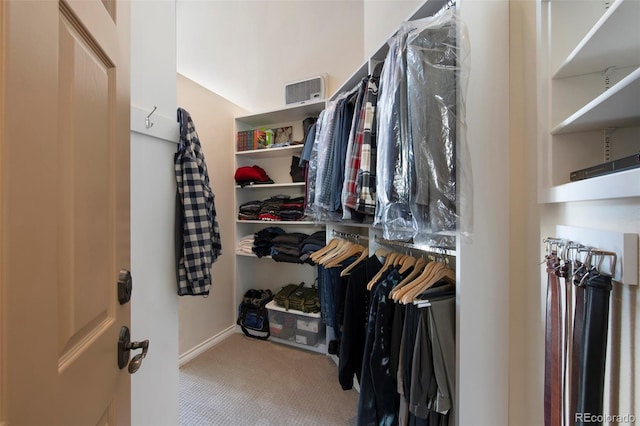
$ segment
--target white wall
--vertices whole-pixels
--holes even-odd
[[[536,150],[538,123],[536,101],[536,1],[511,0],[510,5],[511,79],[511,174],[511,227],[509,263],[511,280],[510,299],[510,393],[509,416],[510,424],[527,425],[543,425],[544,401],[544,349],[546,286],[546,276],[540,263],[543,257],[543,238],[555,235],[555,225],[565,225],[640,234],[640,198],[537,205],[537,177]],[[610,414],[637,414],[640,406],[640,387],[637,378],[639,357],[636,351],[640,340],[640,297],[637,286],[614,284],[610,308],[610,325],[607,356],[607,379],[605,385],[604,412]]]
[[[422,0],[364,0],[364,51],[365,57],[369,57],[393,35],[401,22],[402,22],[416,10],[423,2]]]
[[[536,425],[543,424],[544,344],[543,319],[540,314],[544,301],[540,296],[541,247],[540,222],[540,209],[537,203],[537,153],[536,62],[535,50],[536,30],[535,17],[536,1],[510,1],[510,154],[509,159],[510,171],[510,251],[503,261],[509,265],[510,284],[509,347],[510,356],[509,381],[510,385],[509,410],[509,424]]]
[[[285,83],[327,73],[327,97],[363,63],[363,10],[362,1],[324,1],[320,0],[298,1],[199,1],[177,0],[178,24],[178,72],[234,103],[252,112],[260,112],[284,107],[284,87]]]
[[[150,339],[149,352],[139,371],[132,376],[132,425],[178,425],[178,300],[175,277],[174,240],[175,179],[173,173],[173,158],[178,138],[176,116],[175,1],[133,1],[131,5],[132,32],[131,37],[131,97],[132,109],[131,128],[131,257],[133,284],[131,320],[132,326],[132,340]],[[152,109],[155,104],[158,108],[151,118],[155,125],[149,130],[144,125],[144,118]]]
[[[242,109],[185,77],[178,74],[178,104],[190,113],[200,140],[207,165],[212,189],[215,196],[215,204],[222,245],[222,254],[214,264],[212,270],[213,281],[210,295],[206,298],[185,296],[180,298],[179,311],[179,350],[181,363],[187,361],[223,337],[234,326],[236,317],[236,304],[234,298],[234,281],[235,253],[234,231],[236,214],[233,197],[234,179],[234,117],[246,113]]]

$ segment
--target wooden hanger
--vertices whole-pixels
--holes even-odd
[[[341,240],[336,238],[334,238],[326,245],[320,249],[311,254],[309,258],[316,263],[317,263],[317,259],[321,257],[326,253],[332,250]]]
[[[381,247],[376,250],[375,250],[374,254],[381,262],[385,259],[388,254],[388,252],[385,248]]]
[[[341,262],[353,256],[361,254],[364,250],[364,247],[358,244],[354,243],[348,243],[345,247],[345,249],[340,251],[338,254],[325,264],[325,268],[330,268],[340,266]]]
[[[341,239],[337,239],[337,243],[329,250],[320,256],[316,258],[316,263],[324,265],[326,263],[332,258],[334,257],[344,249],[347,241]]]
[[[449,282],[455,284],[455,272],[451,269],[441,262],[437,262],[437,264],[430,276],[402,296],[402,303],[405,304],[412,303],[417,296],[427,290],[437,282],[445,278]]]
[[[393,299],[400,302],[403,296],[412,289],[416,287],[431,275],[434,268],[439,262],[429,261],[418,276],[413,278],[410,282],[405,282],[401,288],[393,294]]]
[[[413,271],[404,279],[393,288],[391,292],[389,297],[394,300],[398,300],[394,297],[399,291],[402,288],[408,283],[418,276],[424,269],[428,263],[428,259],[421,257],[416,260]]]
[[[417,260],[416,258],[410,255],[406,255],[401,259],[400,264],[401,262],[401,267],[398,272],[402,274],[408,270],[408,269],[416,264]]]
[[[375,284],[380,278],[383,274],[388,268],[390,266],[394,264],[394,262],[398,255],[398,253],[392,252],[386,256],[385,261],[382,267],[375,276],[371,279],[367,285],[367,290],[371,290]]]
[[[343,270],[340,274],[341,277],[347,276],[350,272],[351,270],[355,268],[355,266],[364,260],[368,258],[369,250],[368,248],[365,248],[357,259]]]

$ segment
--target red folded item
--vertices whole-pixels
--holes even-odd
[[[234,177],[235,181],[239,183],[242,182],[266,182],[271,181],[270,177],[267,174],[264,169],[256,165],[252,166],[247,166],[239,167],[236,171]]]

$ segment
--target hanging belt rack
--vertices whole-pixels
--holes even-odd
[[[602,273],[611,275],[614,280],[625,284],[638,285],[638,235],[634,234],[558,225],[556,229],[556,236],[548,237],[542,239],[547,253],[555,252],[560,260],[567,261],[579,260],[592,266]]]

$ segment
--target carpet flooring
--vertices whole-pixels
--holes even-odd
[[[179,382],[180,390],[180,426],[286,425],[309,426],[354,425],[356,421],[358,394],[355,390],[343,391],[338,381],[336,364],[328,356],[267,341],[251,339],[241,334],[234,334],[180,368]]]

